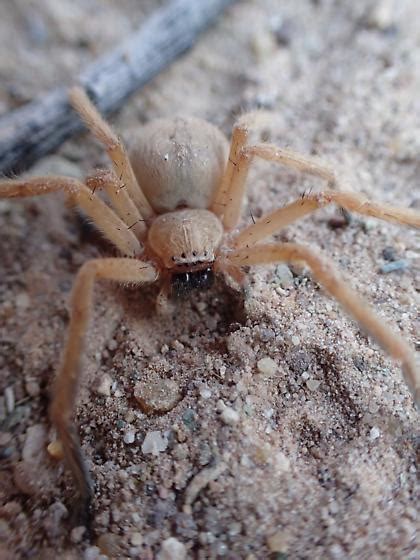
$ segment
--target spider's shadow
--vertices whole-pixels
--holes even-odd
[[[246,319],[245,310],[244,295],[242,291],[236,291],[226,283],[222,277],[217,277],[213,286],[205,290],[196,289],[181,297],[173,296],[170,301],[171,308],[167,315],[160,315],[156,308],[156,301],[160,288],[159,283],[137,287],[126,287],[118,288],[118,302],[122,307],[126,316],[141,320],[146,319],[155,325],[160,324],[165,330],[175,332],[182,326],[185,332],[201,334],[209,330],[216,330],[218,334],[223,335],[231,331],[232,325],[244,324]]]

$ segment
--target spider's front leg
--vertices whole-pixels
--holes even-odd
[[[242,248],[227,255],[227,264],[239,267],[247,265],[269,264],[281,261],[292,262],[303,262],[310,268],[315,279],[333,297],[340,303],[343,307],[382,348],[395,359],[401,363],[404,377],[418,408],[420,405],[420,373],[417,366],[415,354],[405,340],[388,326],[358,294],[349,287],[348,282],[343,279],[332,263],[308,248],[299,244],[289,243],[274,243],[272,244],[260,244],[253,247]]]
[[[83,460],[78,435],[73,423],[73,413],[77,392],[83,346],[92,306],[94,282],[98,279],[103,279],[132,284],[140,284],[157,281],[157,271],[152,265],[135,259],[119,258],[107,258],[89,261],[82,266],[77,275],[72,292],[70,304],[70,321],[66,343],[62,357],[61,365],[56,379],[52,402],[50,410],[51,418],[63,447],[65,461],[75,480],[79,493],[75,514],[79,521],[88,522],[89,513],[92,490],[90,477]]]
[[[122,183],[127,190],[130,198],[135,203],[143,218],[147,219],[154,216],[154,212],[137,181],[129,158],[125,147],[122,141],[113,131],[93,104],[84,90],[77,86],[72,88],[69,93],[70,103],[77,112],[94,136],[104,145],[111,160],[117,177],[119,177]]]
[[[254,223],[240,231],[233,239],[234,248],[249,247],[279,231],[283,228],[319,209],[334,203],[349,211],[395,223],[399,223],[416,227],[420,227],[420,213],[412,209],[401,208],[382,203],[376,203],[357,193],[332,191],[324,191],[308,194],[285,206],[265,215]]]
[[[336,180],[334,172],[326,166],[319,163],[314,159],[269,144],[247,145],[251,131],[259,125],[260,116],[258,112],[243,115],[234,126],[230,148],[229,158],[224,175],[215,195],[211,208],[214,213],[220,217],[226,230],[233,230],[239,222],[242,208],[242,204],[245,194],[245,189],[249,168],[255,156],[268,160],[276,162],[296,170],[325,180],[329,187],[334,187]]]

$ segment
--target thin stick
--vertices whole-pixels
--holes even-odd
[[[192,46],[200,33],[208,27],[226,7],[236,0],[173,0],[163,8],[158,9],[144,22],[140,28],[114,50],[95,61],[67,85],[81,84],[102,114],[106,114],[119,108],[127,97],[144,85],[180,55]],[[75,114],[70,110],[67,97],[67,88],[62,87],[43,95],[23,107],[11,112],[0,119],[0,173],[17,173],[27,168],[41,157],[55,149],[66,139],[75,132],[81,130],[82,125]]]

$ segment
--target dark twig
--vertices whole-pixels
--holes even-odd
[[[192,46],[198,35],[212,23],[225,7],[233,3],[235,0],[172,0],[168,5],[152,14],[135,33],[122,43],[113,51],[104,55],[95,61],[69,84],[79,83],[83,86],[102,113],[108,113],[117,109],[128,96],[141,87],[157,74],[178,56]],[[56,148],[69,136],[82,128],[80,121],[70,109],[67,100],[67,89],[62,87],[45,94],[21,108],[15,110],[0,118],[0,173],[20,172],[38,159]]]

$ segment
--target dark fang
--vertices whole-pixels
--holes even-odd
[[[176,273],[171,276],[171,285],[173,296],[180,297],[186,295],[192,290],[198,289],[202,290],[210,288],[212,286],[214,279],[213,269],[209,267],[202,270],[190,272]]]

